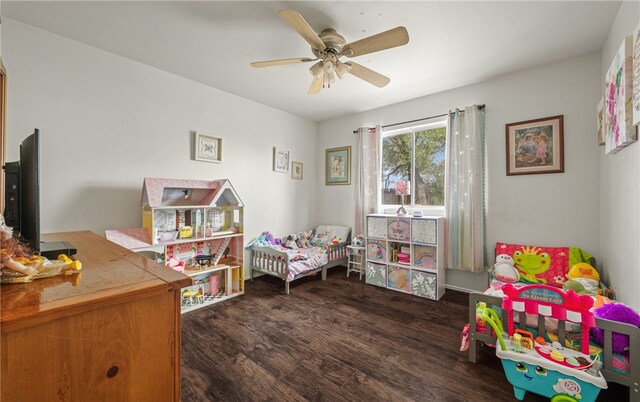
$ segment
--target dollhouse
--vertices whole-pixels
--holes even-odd
[[[115,230],[108,230],[106,234],[108,239],[135,251],[154,251],[159,253],[163,264],[186,274],[192,278],[193,284],[182,291],[182,311],[186,312],[244,294],[243,251],[243,203],[229,180],[223,179],[210,181],[145,178],[142,191],[142,228]]]

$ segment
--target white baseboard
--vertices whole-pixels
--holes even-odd
[[[452,285],[445,284],[445,288],[448,289],[465,293],[469,293],[478,292],[477,290],[464,288]]]

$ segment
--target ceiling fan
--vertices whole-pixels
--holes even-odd
[[[319,35],[313,30],[299,12],[292,10],[282,10],[278,14],[311,45],[311,49],[316,58],[296,58],[251,62],[252,67],[266,67],[317,61],[309,70],[313,76],[313,80],[308,92],[309,95],[317,94],[323,88],[329,88],[334,81],[336,74],[341,80],[346,73],[353,75],[380,88],[385,86],[390,82],[389,78],[354,62],[343,62],[339,60],[343,55],[350,58],[408,44],[409,38],[406,28],[401,26],[348,44],[345,39],[333,29],[325,29]]]

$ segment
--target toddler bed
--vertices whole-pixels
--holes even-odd
[[[631,402],[640,402],[640,327],[596,317],[595,326],[604,332],[604,342],[597,350],[599,354],[599,358],[603,365],[601,372],[606,380],[628,386]],[[561,320],[551,322],[542,315],[534,316],[521,312],[516,314],[519,328],[531,330],[541,334],[548,334],[556,337],[561,345],[569,345],[576,340],[570,335],[576,330],[575,324]],[[469,295],[469,323],[476,323],[478,306],[498,312],[504,323],[508,320],[507,313],[501,309],[503,302],[500,291],[496,291],[496,284],[492,282],[492,287],[485,293],[474,292]],[[499,255],[506,250],[515,250],[513,254],[506,252],[517,260],[520,256],[516,251],[522,254],[526,249],[531,253],[536,252],[538,256],[544,254],[545,264],[550,265],[548,261],[555,253],[560,256],[559,260],[566,256],[565,263],[576,262],[569,257],[573,251],[573,257],[578,255],[583,259],[591,258],[579,249],[571,251],[567,248],[548,249],[536,248],[526,248],[522,246],[505,247],[499,242],[495,253]],[[490,325],[476,325],[470,324],[468,333],[469,343],[469,360],[475,363],[477,359],[477,342],[483,342],[492,345],[497,344],[497,338],[493,329]],[[529,272],[528,283],[535,282],[553,284],[565,280],[568,267],[563,275],[557,261],[558,267],[550,276],[545,278],[542,272],[535,273]],[[627,351],[622,355],[614,353],[612,347],[612,340],[615,333],[629,336],[629,346]],[[520,274],[520,280],[524,279],[520,268],[515,265]],[[553,325],[555,333],[551,334],[550,329]],[[537,267],[541,264],[532,264]]]
[[[310,241],[310,247],[294,249],[287,248],[282,245],[253,245],[250,249],[251,254],[250,261],[250,276],[252,280],[255,271],[282,278],[285,284],[285,293],[290,294],[290,283],[294,280],[321,272],[322,281],[326,279],[327,269],[339,265],[347,265],[347,247],[350,243],[350,228],[342,226],[335,226],[321,225],[316,228],[313,236]]]

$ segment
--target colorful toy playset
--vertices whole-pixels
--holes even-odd
[[[471,293],[469,299],[469,324],[462,331],[460,351],[469,351],[469,360],[476,363],[478,346],[482,342],[493,347],[500,342],[496,355],[501,358],[508,379],[514,387],[516,397],[521,398],[529,391],[551,397],[553,401],[585,401],[594,400],[600,389],[607,385],[603,380],[629,386],[629,401],[640,402],[640,315],[632,309],[613,300],[613,292],[600,281],[600,275],[594,267],[595,262],[585,251],[574,247],[543,247],[496,243],[496,263],[491,271],[492,281],[484,293]],[[503,334],[499,317],[508,318],[520,328],[532,333],[519,330]]]
[[[502,325],[496,315],[484,315],[483,319],[492,325],[498,334],[500,346],[496,348],[496,355],[501,359],[508,381],[513,385],[515,396],[518,400],[523,400],[527,390],[548,397],[553,401],[594,402],[600,390],[607,388],[607,383],[600,371],[602,364],[598,359],[592,359],[589,353],[589,333],[591,328],[595,327],[595,320],[592,312],[593,298],[587,295],[580,295],[572,290],[564,291],[548,285],[527,285],[520,288],[507,283],[502,289],[506,296],[503,300],[502,307],[508,314],[507,339],[503,339]],[[581,352],[564,347],[558,342],[548,343],[541,335],[535,338],[531,332],[514,327],[514,316],[517,312],[540,315],[574,323],[581,325]]]

